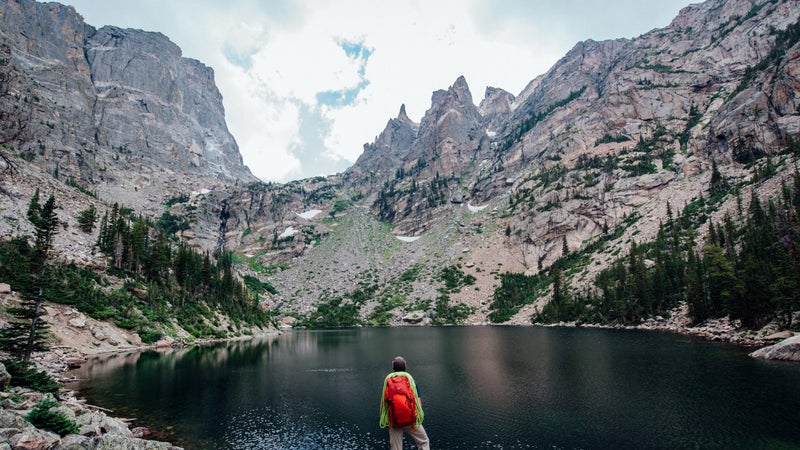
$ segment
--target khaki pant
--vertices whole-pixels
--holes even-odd
[[[413,427],[397,428],[389,427],[390,445],[390,450],[402,450],[403,434],[404,431],[408,432],[409,434],[414,440],[419,450],[430,450],[430,443],[424,427],[421,424],[414,429]]]

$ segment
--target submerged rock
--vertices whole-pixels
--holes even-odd
[[[751,357],[770,360],[776,360],[795,361],[800,362],[800,335],[797,335],[782,341],[774,345],[762,348],[750,354]]]

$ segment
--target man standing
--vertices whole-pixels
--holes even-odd
[[[380,428],[389,427],[390,445],[390,450],[402,450],[403,432],[407,431],[415,441],[419,450],[430,450],[430,445],[428,437],[422,425],[424,414],[421,400],[414,379],[406,370],[406,360],[401,356],[396,356],[392,362],[393,372],[387,375],[383,384],[380,409]]]

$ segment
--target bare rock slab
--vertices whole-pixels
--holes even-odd
[[[750,354],[751,357],[770,360],[779,360],[800,362],[800,335],[797,335],[782,341],[774,345],[762,348]]]

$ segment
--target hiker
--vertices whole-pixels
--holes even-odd
[[[392,373],[388,374],[384,381],[381,399],[380,412],[380,428],[389,427],[390,445],[390,450],[402,450],[403,436],[404,431],[408,432],[415,441],[419,450],[430,450],[429,440],[425,430],[422,425],[424,417],[421,400],[414,379],[406,370],[406,360],[401,356],[396,356],[392,362]]]

